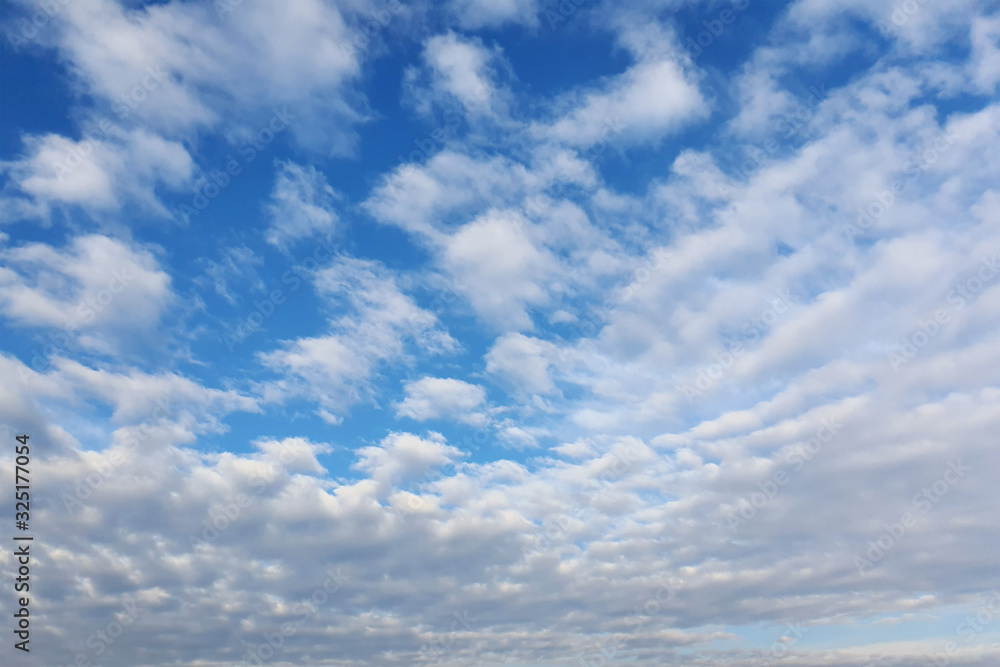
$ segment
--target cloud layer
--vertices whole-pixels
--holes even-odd
[[[10,105],[18,137],[0,153],[0,371],[0,477],[15,478],[14,435],[31,435],[31,651],[43,664],[190,665],[687,665],[840,667],[927,664],[985,667],[1000,659],[995,480],[1000,403],[1000,16],[982,3],[799,0],[775,9],[751,3],[421,3],[301,2],[289,7],[240,2],[100,3],[14,4],[3,17],[15,61],[65,96],[64,111],[21,93]],[[9,549],[0,555],[0,575],[9,587],[19,574]],[[0,650],[3,664],[29,664],[8,637]],[[4,595],[0,611],[11,620],[14,600]]]

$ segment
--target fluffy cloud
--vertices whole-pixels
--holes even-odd
[[[78,89],[95,103],[84,112],[80,139],[53,134],[24,136],[23,156],[3,166],[9,176],[8,217],[48,217],[51,206],[79,205],[98,213],[135,201],[163,216],[167,213],[157,195],[162,188],[177,190],[190,183],[194,166],[184,144],[201,133],[221,131],[234,146],[265,125],[274,110],[296,120],[289,129],[300,145],[329,154],[345,155],[356,151],[355,126],[365,120],[361,95],[350,88],[361,68],[346,19],[357,14],[355,7],[341,8],[316,0],[299,3],[291,10],[248,3],[205,5],[172,2],[129,8],[113,0],[58,6],[37,38],[57,50]],[[265,59],[258,58],[259,48],[270,55]]]
[[[449,97],[458,102],[469,116],[477,116],[487,114],[505,114],[506,93],[498,84],[495,62],[499,63],[501,57],[499,53],[486,48],[481,41],[464,39],[452,32],[430,38],[424,43],[423,60],[429,72],[431,96],[443,101]]]
[[[424,166],[403,165],[387,176],[364,204],[365,209],[381,221],[395,225],[433,241],[439,241],[445,224],[468,216],[475,211],[507,197],[515,198],[531,177],[523,167],[503,158],[484,160],[450,151],[444,150],[434,154]]]
[[[1000,81],[1000,47],[998,43],[1000,39],[1000,18],[976,17],[973,21],[971,36],[973,47],[973,57],[970,66],[973,75],[972,79],[982,93],[989,94],[993,92]]]
[[[524,220],[515,215],[492,212],[464,226],[448,239],[443,254],[444,266],[455,279],[461,290],[466,293],[472,305],[485,319],[502,328],[530,328],[531,321],[526,308],[531,305],[544,303],[549,298],[543,284],[546,277],[553,272],[555,261],[547,252],[532,242],[530,229]]]
[[[397,415],[420,421],[432,419],[451,418],[474,425],[482,425],[488,422],[488,417],[478,409],[482,407],[486,400],[485,390],[480,386],[452,378],[424,377],[404,385],[405,399],[395,405]]]
[[[6,351],[0,355],[0,433],[31,433],[33,525],[40,532],[31,572],[40,581],[31,622],[44,664],[314,664],[750,665],[768,662],[825,667],[936,663],[986,667],[1000,658],[1000,599],[995,580],[997,432],[1000,400],[1000,160],[1000,107],[994,99],[995,14],[973,3],[799,0],[778,12],[748,11],[699,58],[674,52],[685,31],[717,17],[697,3],[596,5],[537,39],[605,47],[609,35],[630,59],[548,60],[546,72],[518,72],[524,85],[494,86],[511,114],[492,126],[481,108],[444,140],[423,138],[418,156],[391,163],[407,126],[391,104],[361,165],[282,152],[272,198],[270,173],[248,177],[232,213],[219,207],[184,234],[144,229],[117,201],[168,196],[165,180],[82,166],[79,183],[35,182],[7,161],[19,207],[85,207],[166,248],[79,229],[94,220],[56,217],[35,235],[74,230],[65,245],[3,236],[0,294]],[[164,110],[136,109],[127,131],[164,137],[198,160],[230,140],[267,100],[294,100],[317,113],[339,99],[358,116],[302,114],[300,132],[344,149],[364,112],[347,90],[355,54],[321,60],[344,21],[383,14],[352,4],[273,9],[234,4],[231,12],[169,3],[134,10],[104,2],[65,9],[47,36],[78,82],[109,104],[111,84],[139,74],[138,53],[171,56]],[[545,52],[529,29],[511,43],[511,22],[532,28],[538,9],[527,3],[458,3],[375,29],[401,31],[399,56],[367,69],[380,104],[404,82],[402,114],[461,98],[504,68]],[[219,295],[222,309],[260,301],[278,285],[307,287],[271,318],[259,345],[220,356],[208,314],[193,320],[183,353],[135,361],[69,346],[43,367],[28,367],[32,330],[58,328],[118,262],[143,275],[141,295],[84,332],[94,336],[160,321],[175,289],[197,315],[197,287]],[[298,240],[335,229],[350,252],[324,262],[292,257]],[[188,278],[206,259],[185,256],[215,234],[228,245],[202,277]],[[629,114],[611,152],[597,152],[601,116]],[[80,35],[98,18],[122,37],[87,46]],[[15,556],[0,552],[0,577],[15,578]],[[1,448],[0,475],[14,476],[12,449]],[[704,82],[727,76],[733,85],[708,93]],[[265,212],[259,224],[243,224],[244,211]],[[279,78],[269,65],[302,65]]]
[[[157,215],[166,216],[168,211],[159,200],[158,191],[163,188],[178,190],[192,181],[193,161],[183,145],[141,130],[124,131],[116,126],[109,126],[107,131],[87,132],[79,141],[53,134],[25,137],[23,155],[0,166],[9,179],[6,204],[35,212],[30,217],[47,217],[53,207],[77,206],[96,212],[115,211],[132,202]]]
[[[544,394],[553,391],[555,387],[549,373],[550,359],[557,349],[553,344],[517,333],[504,335],[496,341],[486,357],[488,372],[495,374],[522,390],[529,393]]]
[[[349,123],[360,117],[344,99],[344,85],[359,72],[355,50],[346,47],[351,39],[342,10],[317,0],[300,3],[293,10],[249,4],[192,5],[176,2],[133,8],[109,0],[67,6],[55,16],[49,36],[68,62],[70,70],[89,91],[112,105],[126,97],[127,121],[140,121],[165,133],[215,126],[222,121],[252,123],[256,114],[268,115],[272,106],[289,106],[297,113],[316,119],[325,114],[328,119]],[[321,140],[334,150],[346,150],[351,136],[330,122],[322,130],[309,123],[292,129],[300,139]],[[149,93],[150,103],[132,100],[131,90],[149,76],[149,67],[158,73],[158,87]],[[264,62],[257,57],[262,51],[271,54]]]
[[[704,114],[706,107],[697,87],[687,80],[678,64],[671,60],[638,63],[612,81],[603,89],[581,94],[566,113],[540,132],[544,136],[574,146],[581,147],[625,141],[633,143],[658,138],[682,126],[685,122]]]
[[[591,221],[581,207],[555,194],[560,191],[592,188],[599,182],[590,164],[574,153],[547,147],[538,150],[528,165],[509,160],[476,158],[443,150],[421,167],[408,165],[391,173],[362,206],[380,221],[406,229],[435,254],[451,291],[461,293],[478,316],[496,330],[532,328],[530,309],[557,302],[575,292],[592,293],[596,283],[624,269],[625,250],[605,231]]]
[[[432,434],[426,439],[407,433],[393,433],[388,436],[377,446],[363,448],[358,451],[358,461],[354,467],[369,474],[372,479],[384,493],[402,482],[417,480],[431,468],[439,468],[461,456],[461,451],[446,444],[441,434]]]
[[[39,242],[3,250],[2,257],[8,268],[0,269],[0,311],[8,320],[21,326],[40,327],[59,330],[58,343],[63,350],[70,340],[93,350],[109,351],[114,343],[126,336],[133,336],[155,328],[165,310],[175,299],[170,279],[150,252],[102,235],[86,235],[75,238],[62,250]]]
[[[581,148],[655,141],[706,115],[709,108],[699,89],[696,77],[689,66],[687,57],[674,45],[675,37],[668,32],[657,30],[651,25],[640,28],[629,27],[621,30],[620,39],[623,46],[631,52],[635,62],[625,72],[609,78],[596,88],[578,88],[557,101],[558,115],[549,124],[535,126],[534,133],[538,136]]]

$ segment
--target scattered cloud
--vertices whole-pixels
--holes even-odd
[[[139,4],[102,0],[86,3],[14,3],[3,19],[11,63],[4,117],[20,139],[0,146],[0,438],[30,435],[32,562],[32,650],[43,664],[523,664],[748,665],[766,661],[823,667],[934,663],[986,667],[1000,658],[995,561],[1000,370],[1000,120],[997,12],[981,3],[797,0],[775,12],[755,3],[602,3],[307,1],[286,5],[239,2]],[[225,197],[189,219],[170,214],[233,160]],[[277,112],[289,126],[253,163],[240,152]],[[0,476],[11,479],[20,460],[0,447]],[[16,578],[16,555],[0,552],[0,578]]]
[[[404,386],[405,398],[394,406],[397,416],[407,417],[419,421],[434,419],[451,418],[472,425],[480,426],[488,423],[489,417],[479,409],[484,407],[487,392],[480,386],[452,378],[424,377],[408,383]]]

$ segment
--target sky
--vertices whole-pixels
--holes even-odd
[[[996,495],[1000,417],[1000,6],[988,0],[633,0],[260,1],[14,0],[0,8],[0,461],[4,514],[0,567],[3,665],[177,667],[406,665],[832,667],[1000,665],[1000,518]],[[29,436],[30,528],[14,527],[19,435]],[[16,594],[20,563],[11,538],[30,535],[30,590]],[[19,609],[30,610],[30,652],[17,648]]]

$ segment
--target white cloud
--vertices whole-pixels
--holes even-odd
[[[536,136],[582,148],[656,141],[697,119],[707,116],[708,106],[699,89],[696,76],[687,57],[677,48],[675,35],[655,25],[648,24],[619,26],[619,41],[632,55],[635,61],[625,72],[605,79],[599,87],[580,87],[556,101],[557,117],[547,124],[536,124],[533,129]]]
[[[319,475],[327,472],[315,457],[319,454],[329,454],[333,448],[325,443],[312,443],[307,439],[298,437],[279,439],[262,439],[253,443],[267,458],[281,464],[287,471],[295,471]]]
[[[443,251],[442,263],[479,314],[487,321],[500,328],[531,328],[531,319],[526,308],[549,301],[549,288],[545,281],[556,269],[556,260],[532,238],[530,224],[514,212],[490,212],[458,229],[447,241]]]
[[[663,152],[660,173],[618,192],[583,156],[553,144],[525,149],[516,138],[481,153],[462,145],[394,171],[374,189],[366,205],[378,222],[406,229],[427,251],[427,266],[398,271],[374,261],[342,257],[309,275],[327,322],[318,332],[299,332],[259,358],[279,379],[244,391],[260,368],[190,359],[214,384],[176,370],[87,363],[58,355],[44,373],[0,353],[0,434],[31,432],[36,519],[47,531],[31,572],[63,597],[31,622],[37,634],[61,637],[32,647],[43,664],[60,664],[78,650],[97,660],[86,640],[117,618],[124,594],[134,595],[144,615],[102,654],[109,664],[229,664],[266,645],[273,663],[428,664],[689,664],[748,665],[780,652],[789,663],[821,667],[864,667],[879,655],[910,665],[939,654],[959,626],[991,602],[999,526],[994,508],[1000,414],[1000,271],[993,269],[1000,249],[1000,106],[979,94],[954,102],[943,93],[991,89],[991,25],[974,28],[965,4],[923,3],[901,32],[815,108],[795,140],[773,151],[732,142],[734,131],[751,136],[782,108],[802,101],[793,80],[838,65],[837,45],[862,39],[856,18],[873,23],[895,11],[893,0],[801,0],[775,16],[770,41],[750,54],[744,81],[767,83],[763,97],[736,96],[748,125],[721,121],[708,143]],[[146,292],[170,294],[164,268],[141,246],[84,234],[60,250],[38,242],[4,248],[0,282],[6,324],[56,328],[109,261],[131,260],[147,273]],[[487,328],[450,313],[482,360],[418,358],[458,348],[441,323],[408,292],[439,277],[453,280]],[[475,456],[441,433],[408,434],[392,422],[394,412],[413,419],[491,417],[491,433]],[[625,14],[654,28],[629,32],[606,20],[641,64],[672,62],[656,45],[662,6],[637,2]],[[400,402],[355,424],[344,417],[355,401],[381,396],[381,364],[411,365]],[[995,621],[951,662],[968,667],[997,665],[999,636]],[[180,20],[214,11],[170,4],[130,11],[137,21],[179,21],[178,36],[209,29]],[[335,445],[312,441],[316,421],[297,412],[294,397],[315,403]],[[639,118],[650,142],[672,131],[656,113]],[[611,104],[628,73],[586,90]],[[221,115],[207,71],[194,99]],[[228,414],[267,410],[262,422],[244,420],[228,434]],[[224,21],[283,11],[240,4]],[[502,324],[540,327],[532,336],[506,329],[491,345],[489,331]],[[17,576],[14,554],[0,551],[0,578]],[[103,200],[78,184],[71,195],[96,210]],[[891,545],[862,573],[853,558],[873,551]],[[156,321],[155,297],[134,308],[143,321]],[[15,475],[11,449],[1,450],[0,477]],[[751,153],[760,161],[740,176],[733,160]],[[876,218],[852,238],[859,207]],[[907,509],[917,521],[901,533],[893,526]],[[265,642],[294,622],[278,651]],[[141,449],[126,456],[127,444],[141,435]],[[692,398],[682,388],[709,379]],[[309,2],[284,11],[310,13]]]
[[[509,447],[518,449],[535,448],[539,446],[538,441],[538,437],[550,435],[545,429],[527,427],[523,427],[515,425],[507,425],[500,428],[497,435],[498,439]]]
[[[170,278],[160,267],[156,258],[147,250],[101,235],[87,235],[73,238],[67,247],[60,249],[41,243],[33,243],[0,251],[6,267],[0,270],[0,310],[7,320],[22,326],[44,327],[61,330],[58,342],[63,349],[71,340],[91,349],[110,352],[123,337],[139,335],[156,327],[166,309],[175,299]]]
[[[553,451],[563,456],[575,459],[579,459],[589,457],[593,457],[595,453],[590,443],[581,439],[570,443],[563,443],[552,448]]]
[[[261,354],[262,363],[286,376],[275,385],[282,391],[311,398],[334,420],[351,405],[375,393],[370,381],[378,372],[380,364],[398,363],[406,359],[410,349],[418,349],[428,355],[456,350],[457,343],[439,326],[435,315],[418,307],[412,298],[400,291],[392,275],[382,266],[375,262],[343,256],[315,274],[314,282],[318,293],[332,305],[341,304],[342,315],[330,319],[328,333],[318,336],[285,341],[282,349]]]
[[[462,41],[454,32],[430,38],[425,44],[424,59],[434,71],[437,78],[436,85],[459,100],[469,109],[489,104],[489,98],[493,91],[493,87],[487,75],[489,53],[481,44],[474,41]]]
[[[872,28],[880,33],[881,38],[891,40],[896,48],[913,55],[938,55],[937,50],[944,44],[967,31],[971,19],[978,13],[976,0],[957,0],[946,7],[926,0],[919,0],[906,4],[893,0],[848,0],[844,2],[832,2],[828,0],[802,0],[789,7],[787,24],[779,25],[779,29],[792,29],[812,40],[818,37],[822,40],[834,34],[845,37],[855,32],[847,17],[859,17],[869,22]],[[789,59],[810,59],[815,56],[802,48],[788,48],[795,42],[787,40],[784,49]],[[838,54],[831,50],[823,50],[823,57],[840,58],[845,52]]]
[[[601,144],[636,143],[648,140],[656,140],[706,113],[707,107],[696,85],[687,79],[681,67],[673,59],[637,63],[623,74],[612,80],[603,89],[578,94],[570,109],[547,127],[536,129],[539,135],[573,146],[586,147]]]
[[[389,174],[375,189],[364,205],[367,211],[383,222],[395,225],[433,241],[440,241],[442,228],[447,228],[447,223],[460,220],[475,211],[516,195],[530,178],[524,167],[501,157],[482,160],[448,150],[435,153],[423,166],[402,165]]]
[[[0,424],[12,431],[43,437],[55,448],[53,453],[76,460],[73,449],[82,447],[102,451],[106,458],[112,450],[133,458],[194,441],[208,433],[221,434],[229,430],[221,419],[233,412],[260,412],[260,400],[234,389],[211,389],[177,372],[147,373],[133,367],[111,370],[96,368],[62,356],[53,356],[44,364],[32,363],[32,368],[11,357],[0,357],[0,365],[9,379],[10,392],[0,392]],[[106,419],[92,420],[90,409],[111,412]],[[80,412],[83,405],[88,406],[88,412]]]
[[[439,468],[463,455],[461,451],[447,444],[440,434],[431,433],[426,439],[407,433],[391,433],[382,440],[379,445],[359,449],[357,453],[358,459],[354,467],[369,474],[370,478],[378,484],[379,494],[383,495],[401,482],[417,480],[431,469]]]
[[[250,123],[269,115],[272,106],[287,106],[302,119],[326,117],[326,123],[302,122],[291,129],[303,141],[313,140],[333,151],[348,151],[352,143],[350,125],[362,117],[347,101],[346,84],[358,74],[359,66],[343,14],[337,7],[315,0],[307,0],[287,8],[254,3],[201,5],[176,2],[140,7],[126,7],[109,0],[66,5],[53,19],[52,41],[82,85],[111,106],[143,81],[150,67],[161,73],[158,87],[148,93],[149,102],[138,101],[125,120],[140,120],[168,135],[230,122]]]
[[[165,217],[168,210],[159,202],[158,193],[161,187],[177,191],[192,181],[193,161],[183,145],[140,130],[124,131],[112,126],[108,132],[92,133],[77,141],[53,134],[24,137],[24,153],[19,158],[0,164],[0,169],[9,176],[7,203],[29,200],[34,208],[21,205],[29,217],[47,217],[52,207],[78,206],[99,213],[114,212],[133,201],[149,212]]]
[[[572,292],[590,293],[599,280],[622,269],[622,248],[607,232],[591,222],[586,213],[566,197],[556,195],[558,188],[591,190],[599,183],[591,165],[573,152],[545,146],[536,151],[529,165],[498,158],[476,158],[443,150],[422,166],[397,169],[376,189],[363,206],[380,221],[402,227],[433,251],[437,265],[448,278],[448,289],[463,294],[479,317],[496,329],[526,329],[532,326],[529,310],[555,304]]]
[[[168,416],[172,417],[183,411],[191,411],[205,415],[206,421],[211,413],[217,411],[223,414],[234,411],[258,411],[258,400],[235,390],[222,390],[206,388],[194,380],[179,374],[166,372],[151,374],[132,369],[125,373],[118,373],[90,367],[68,359],[56,359],[56,378],[60,381],[69,382],[79,394],[95,397],[112,408],[112,419],[127,423],[141,420],[155,413],[158,408],[166,410]],[[220,425],[211,418],[210,423],[214,428]]]
[[[615,653],[651,665],[701,649],[722,665],[741,665],[757,657],[742,631],[719,632],[726,621],[762,627],[777,640],[789,632],[775,617],[791,617],[805,634],[841,623],[844,615],[892,616],[936,612],[944,603],[975,612],[988,592],[977,587],[974,566],[988,566],[989,549],[961,554],[962,570],[946,567],[957,555],[942,548],[940,534],[977,538],[990,490],[975,482],[971,471],[891,550],[888,561],[865,577],[854,572],[837,531],[813,531],[817,519],[832,527],[868,514],[891,496],[907,501],[920,488],[886,492],[886,474],[902,465],[930,484],[948,468],[932,448],[919,449],[860,480],[856,500],[843,494],[844,468],[812,462],[798,471],[776,459],[810,489],[811,503],[791,481],[741,530],[737,544],[728,532],[725,511],[770,475],[774,463],[756,456],[770,432],[751,428],[727,438],[698,438],[694,446],[723,464],[705,464],[689,453],[676,461],[634,439],[597,439],[574,451],[573,462],[541,460],[532,472],[514,462],[470,463],[438,434],[393,433],[356,453],[357,480],[328,481],[314,457],[330,448],[298,437],[258,440],[252,454],[209,454],[172,447],[118,464],[93,494],[67,509],[57,502],[46,512],[52,558],[37,562],[39,576],[64,585],[66,603],[91,612],[94,622],[62,608],[40,621],[84,638],[105,624],[121,603],[114,582],[123,578],[147,616],[125,630],[145,651],[170,652],[173,645],[160,640],[163,624],[183,632],[225,631],[254,648],[292,616],[299,637],[314,633],[338,642],[357,661],[382,651],[425,656],[454,666],[489,651],[543,663],[588,656],[595,634],[628,637]],[[870,432],[886,416],[875,406],[845,409],[842,435],[825,446],[847,461],[883,441],[881,456],[919,432],[936,439],[948,429],[938,418],[956,411],[974,420],[953,436],[988,443],[990,398],[979,401],[958,400]],[[108,468],[108,452],[39,462],[39,491],[59,499],[78,480]],[[954,573],[970,591],[944,597],[909,591],[902,567],[938,586],[944,572]],[[871,654],[860,647],[807,655],[812,664],[863,666]],[[131,539],[114,544],[76,543],[80,529],[112,524],[127,530]],[[301,605],[325,582],[329,588],[315,603],[321,616],[303,614]],[[926,645],[905,641],[892,646],[893,655],[918,656]],[[316,648],[288,642],[282,658],[294,662]],[[197,581],[228,573],[210,596]],[[879,586],[859,609],[855,589]],[[457,609],[469,625],[448,636]],[[968,664],[985,667],[996,652],[989,649]],[[785,545],[794,538],[797,549],[760,552],[768,544]],[[224,620],[208,612],[222,601],[229,607]],[[190,606],[181,615],[168,602],[180,597]],[[849,545],[864,548],[867,523]],[[596,598],[602,602],[583,618],[578,610]],[[538,629],[531,612],[545,613],[546,628]],[[671,495],[656,503],[639,502],[666,490]],[[383,597],[401,587],[407,592],[402,601]],[[12,572],[13,557],[5,552],[0,568]],[[677,563],[664,556],[664,549],[688,557]],[[845,586],[828,588],[833,573],[845,580]],[[0,474],[12,474],[12,463],[0,460]],[[804,603],[801,590],[824,590]],[[133,655],[123,641],[114,656]],[[996,459],[994,447],[973,449]],[[872,516],[873,538],[883,517]],[[253,582],[253,595],[243,591],[242,582]],[[632,614],[652,599],[641,618]],[[740,605],[750,594],[757,603]],[[167,573],[150,579],[149,570]]]
[[[473,425],[485,425],[490,419],[481,409],[486,401],[486,391],[480,386],[452,378],[423,377],[418,380],[407,382],[404,387],[405,397],[402,401],[394,404],[397,416],[407,417],[419,421],[444,418],[453,419]]]
[[[333,205],[340,197],[327,182],[326,177],[313,166],[306,167],[290,162],[282,162],[280,166],[267,210],[271,222],[265,236],[268,242],[280,248],[286,248],[290,243],[319,234],[329,236],[337,230],[338,217]]]
[[[66,602],[99,618],[96,624],[64,609],[41,621],[86,638],[118,602],[113,581],[122,577],[150,616],[126,630],[147,651],[170,651],[172,644],[158,643],[164,623],[191,632],[218,627],[257,647],[266,628],[278,627],[338,569],[345,580],[322,599],[322,617],[307,616],[296,635],[329,633],[360,660],[381,650],[415,654],[449,629],[457,607],[475,619],[437,660],[452,665],[483,651],[510,653],[509,642],[517,636],[519,660],[556,661],[562,656],[584,656],[594,634],[623,633],[631,640],[620,652],[651,665],[697,646],[734,666],[753,659],[752,649],[715,649],[712,641],[738,639],[742,632],[719,633],[717,628],[732,619],[741,625],[769,624],[775,616],[795,616],[805,632],[839,623],[844,615],[933,612],[943,604],[974,609],[981,603],[974,572],[988,565],[989,549],[963,552],[960,571],[947,567],[958,555],[940,547],[942,533],[986,544],[990,490],[969,472],[888,555],[892,559],[865,577],[854,572],[840,532],[811,530],[818,519],[833,527],[909,497],[944,473],[947,456],[997,457],[989,439],[1000,397],[995,390],[976,397],[952,397],[926,404],[887,424],[883,396],[845,406],[830,415],[843,423],[839,433],[818,456],[836,455],[838,465],[809,462],[799,471],[785,457],[817,425],[818,414],[711,432],[704,426],[685,435],[689,447],[651,449],[637,438],[595,438],[560,449],[572,462],[540,459],[531,471],[513,462],[464,463],[462,453],[437,434],[393,433],[356,453],[360,479],[331,481],[315,458],[331,448],[299,437],[259,439],[252,454],[208,453],[168,446],[111,466],[111,451],[40,459],[38,492],[60,499],[45,514],[53,557],[37,563],[39,576],[65,585]],[[779,468],[795,476],[734,538],[728,533],[726,513]],[[944,572],[957,573],[964,592],[944,598],[922,598],[904,585],[914,573],[940,587]],[[110,552],[105,544],[76,542],[80,530],[111,524],[131,535]],[[875,464],[848,497],[842,492],[847,465],[861,456]],[[863,666],[870,656],[859,650],[826,652],[814,664]],[[103,480],[94,492],[66,508],[60,498],[88,475]],[[220,571],[230,574],[210,597],[194,582]],[[208,613],[222,597],[230,608],[226,616],[247,621],[236,628]],[[859,609],[855,589],[871,586],[875,580],[882,590]],[[884,484],[901,470],[918,482],[913,490]],[[314,648],[288,643],[282,658],[292,661]],[[654,599],[642,624],[629,623],[632,609]],[[180,597],[194,607],[179,615],[167,603]],[[404,602],[382,598],[402,584],[407,592]],[[582,620],[578,610],[595,598],[603,603]],[[922,646],[895,645],[896,655],[917,655]],[[548,621],[544,629],[535,628],[532,612],[542,609]],[[864,547],[868,524],[846,545]],[[832,572],[846,580],[843,590],[827,586]],[[108,383],[107,397],[136,393]],[[341,597],[353,599],[365,613],[336,604]],[[187,575],[148,579],[148,569]],[[346,640],[377,632],[378,644]],[[801,589],[825,592],[803,605]],[[2,554],[0,568],[12,572],[13,556]],[[0,460],[0,474],[13,474],[11,460]],[[873,516],[871,538],[877,538],[881,516]],[[942,414],[958,417],[962,426],[941,422]],[[952,441],[966,444],[945,454],[941,448]],[[686,561],[672,562],[663,552],[686,555]],[[711,606],[689,604],[691,598],[713,601]],[[253,582],[255,595],[244,592],[243,582]],[[758,604],[740,606],[749,594]],[[777,623],[775,638],[788,633]],[[766,546],[745,549],[747,540]],[[798,587],[786,588],[792,574]]]
[[[973,20],[971,32],[973,55],[970,65],[973,73],[972,79],[982,93],[989,94],[993,92],[1000,81],[1000,17],[978,17]]]
[[[235,145],[261,129],[276,110],[292,118],[289,130],[302,148],[334,155],[354,154],[358,138],[354,127],[366,120],[362,95],[351,87],[361,69],[344,16],[359,11],[349,5],[345,10],[319,0],[305,0],[289,7],[244,3],[192,4],[178,1],[135,7],[108,0],[60,5],[58,11],[47,13],[45,29],[37,31],[37,38],[58,52],[79,92],[94,102],[80,111],[82,136],[80,140],[53,134],[24,136],[23,156],[2,166],[13,180],[7,185],[6,218],[48,217],[52,206],[79,205],[97,213],[115,211],[131,200],[162,216],[168,215],[156,196],[162,188],[177,190],[191,183],[193,162],[186,149],[200,133],[219,131]]]
[[[508,333],[498,339],[486,356],[487,371],[500,377],[526,393],[547,394],[556,390],[550,374],[551,357],[556,351],[556,345],[518,333]]]
[[[431,115],[435,106],[448,110],[458,105],[468,122],[476,124],[484,120],[509,124],[508,118],[512,95],[502,78],[509,75],[510,69],[498,47],[489,48],[478,38],[461,36],[452,31],[426,39],[422,53],[423,68],[411,67],[406,71],[404,83],[405,99],[424,115]]]

